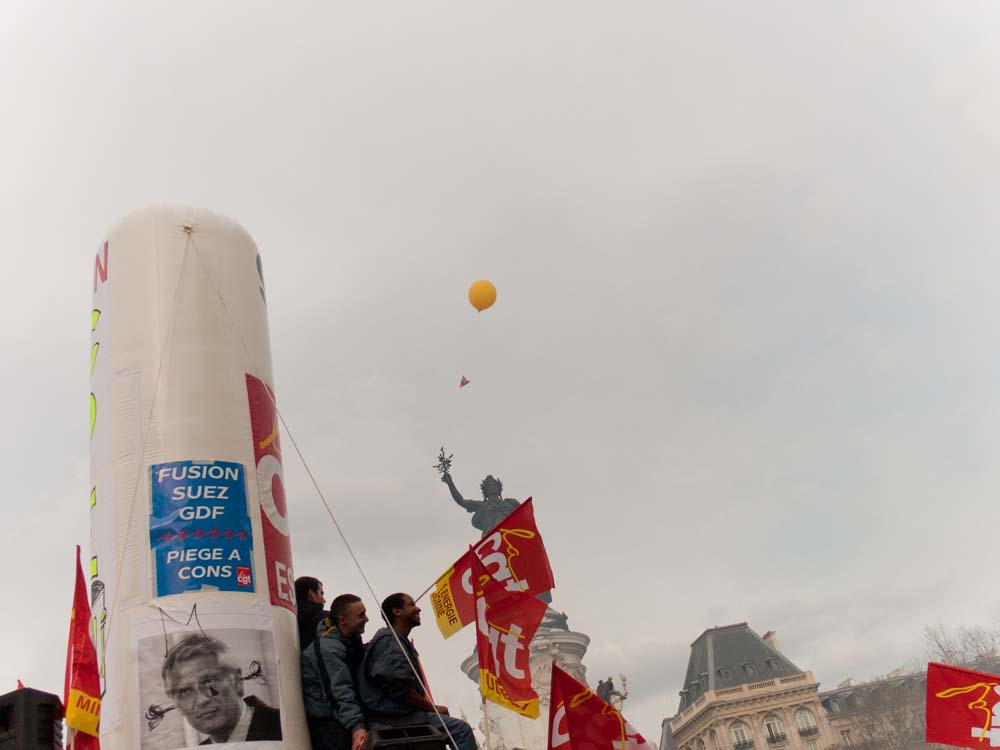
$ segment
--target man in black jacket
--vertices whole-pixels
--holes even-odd
[[[300,643],[300,650],[304,651],[316,636],[317,626],[324,616],[323,606],[326,602],[322,582],[313,577],[303,576],[295,579],[295,590],[297,609],[297,615]]]
[[[382,604],[382,611],[388,626],[377,631],[368,645],[358,677],[358,695],[373,728],[423,724],[439,727],[443,725],[454,740],[455,750],[478,750],[473,731],[466,721],[450,716],[447,706],[433,704],[416,674],[420,670],[418,653],[409,639],[410,631],[421,624],[420,615],[421,611],[409,594],[397,593],[386,598]]]
[[[301,670],[303,696],[313,750],[362,750],[368,737],[365,719],[356,694],[356,678],[364,653],[361,637],[368,619],[365,606],[357,595],[343,594],[333,600],[329,616],[321,621],[317,628],[317,636],[309,647],[301,652]]]

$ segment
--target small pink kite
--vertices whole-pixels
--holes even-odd
[[[462,388],[469,384],[470,382],[463,374],[461,378],[460,384],[460,388]]]

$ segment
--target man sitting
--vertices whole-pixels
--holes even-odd
[[[318,625],[317,636],[301,654],[301,675],[305,708],[313,750],[362,750],[368,737],[363,714],[355,690],[356,677],[363,657],[362,633],[368,620],[365,607],[357,595],[343,594],[333,600],[329,616]]]
[[[377,631],[370,643],[358,676],[358,694],[371,727],[376,728],[418,724],[429,724],[440,728],[442,723],[453,739],[457,750],[478,750],[473,730],[465,721],[449,716],[448,708],[431,702],[416,675],[419,668],[419,657],[408,637],[412,629],[420,625],[420,609],[409,594],[398,593],[387,597],[380,607],[388,626]]]

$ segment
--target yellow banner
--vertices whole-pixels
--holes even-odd
[[[479,672],[481,689],[482,694],[486,699],[532,719],[538,718],[540,713],[538,697],[528,700],[520,701],[513,701],[507,696],[506,692],[495,676],[489,670],[481,668]]]
[[[437,624],[443,636],[447,638],[462,629],[464,624],[459,617],[451,587],[451,581],[456,569],[452,567],[438,579],[434,590],[430,595],[431,604],[436,618]]]
[[[76,689],[70,688],[68,704],[65,710],[65,718],[67,726],[93,736],[99,736],[98,728],[100,709],[100,698],[92,697]]]

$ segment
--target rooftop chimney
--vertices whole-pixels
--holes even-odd
[[[772,630],[768,630],[763,636],[763,641],[769,645],[776,653],[781,653],[776,636],[776,631]]]

